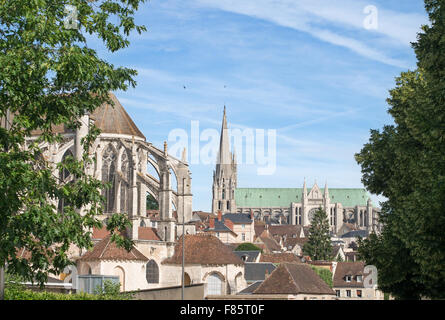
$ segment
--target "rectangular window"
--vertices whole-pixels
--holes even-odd
[[[339,297],[341,296],[340,291],[341,290],[336,290],[336,296]]]
[[[362,282],[362,276],[361,275],[357,275],[357,282]]]
[[[245,224],[242,224],[242,228],[244,229],[245,228]]]
[[[245,241],[245,235],[246,234],[242,233],[242,241]]]
[[[346,290],[346,295],[347,297],[351,297],[351,290]]]
[[[346,275],[345,280],[347,282],[351,282],[351,275]]]
[[[357,297],[361,298],[362,296],[362,290],[357,290]]]

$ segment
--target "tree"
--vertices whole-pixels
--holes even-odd
[[[82,142],[84,154],[77,158],[69,157],[57,165],[57,169],[69,171],[75,178],[70,184],[63,184],[53,174],[52,165],[42,156],[39,145],[44,142],[53,144],[61,141],[61,136],[53,134],[54,127],[63,125],[71,129],[79,128],[82,115],[92,112],[104,102],[111,103],[108,93],[114,90],[123,90],[136,85],[133,77],[137,74],[135,70],[115,66],[100,58],[88,45],[93,37],[99,38],[110,52],[115,52],[129,45],[128,37],[132,31],[142,32],[146,27],[135,25],[134,14],[142,0],[107,0],[99,2],[84,0],[39,0],[33,1],[11,0],[0,0],[0,116],[2,125],[0,131],[0,266],[7,266],[8,273],[20,275],[27,281],[37,282],[43,286],[49,272],[59,275],[70,262],[67,252],[71,244],[86,249],[92,247],[90,228],[103,226],[96,215],[103,213],[101,191],[105,186],[101,182],[86,174],[85,167],[95,164],[93,155],[89,154],[91,144],[100,132],[93,125]],[[121,230],[129,225],[128,219],[123,214],[115,214],[108,220],[107,227],[113,234],[113,241],[129,250],[132,243],[114,231]],[[62,214],[58,212],[54,202],[62,198],[66,204]],[[35,129],[43,133],[36,139],[27,139]],[[26,258],[17,255],[20,249],[30,253]],[[66,7],[68,1],[73,7]]]
[[[157,201],[151,194],[147,193],[146,200],[147,205],[146,206],[147,210],[157,210],[159,209],[159,205]]]
[[[261,251],[262,253],[262,249],[261,249],[253,244],[251,243],[242,243],[236,247],[234,251]]]
[[[399,299],[418,299],[424,296],[431,298],[445,298],[445,239],[442,234],[445,229],[445,57],[445,42],[443,38],[445,31],[445,0],[425,0],[425,5],[430,21],[430,26],[423,26],[416,42],[412,44],[418,60],[417,70],[404,72],[396,80],[396,87],[390,91],[389,112],[394,119],[394,125],[385,125],[382,131],[372,129],[370,140],[356,156],[357,162],[361,165],[363,176],[362,181],[370,192],[385,196],[388,200],[383,203],[380,217],[383,229],[380,235],[373,235],[359,243],[359,253],[366,263],[375,265],[378,270],[380,289]]]
[[[308,241],[304,244],[303,249],[304,254],[309,255],[312,260],[329,260],[331,255],[332,248],[330,240],[329,227],[329,223],[327,215],[325,211],[320,208],[314,213],[309,230]]]

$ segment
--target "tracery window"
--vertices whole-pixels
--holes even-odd
[[[106,183],[110,183],[110,187],[103,189],[103,196],[105,197],[104,210],[106,213],[110,213],[114,211],[115,207],[116,175],[116,155],[111,145],[110,144],[104,153],[102,161],[102,182]]]
[[[146,265],[146,279],[148,283],[159,283],[159,268],[157,264],[154,260],[150,260]]]

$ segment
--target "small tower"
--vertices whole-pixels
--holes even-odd
[[[223,213],[236,213],[236,205],[234,196],[237,185],[237,173],[236,158],[235,154],[230,151],[230,143],[227,125],[226,111],[226,107],[224,106],[223,118],[220,139],[220,144],[217,158],[215,171],[213,173],[213,184],[212,189],[213,193],[212,206],[212,213],[217,214],[219,210]]]

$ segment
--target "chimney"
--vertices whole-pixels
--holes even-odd
[[[220,209],[218,212],[218,221],[222,221],[222,213]]]
[[[254,216],[253,211],[251,208],[250,215],[251,220],[254,220]]]
[[[267,279],[269,275],[269,271],[266,267],[265,274],[265,279]]]
[[[212,216],[209,220],[209,227],[210,229],[214,229],[215,227],[215,225],[214,220],[215,220]]]
[[[233,231],[233,227],[234,227],[233,223],[230,219],[226,219],[225,218],[224,223],[229,229]]]

